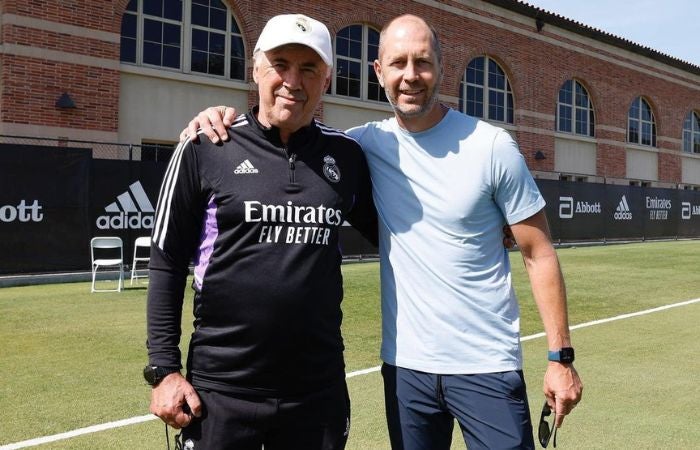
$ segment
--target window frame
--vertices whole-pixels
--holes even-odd
[[[557,95],[556,118],[556,131],[560,133],[564,133],[591,138],[595,137],[595,111],[588,91],[584,85],[578,79],[572,78],[565,81],[560,88]],[[570,130],[562,129],[562,120],[561,113],[563,108],[569,108],[570,115],[567,118],[570,125]],[[586,119],[586,128],[585,132],[578,132],[578,111],[584,112]],[[568,84],[571,84],[571,103],[562,102],[562,92]],[[578,101],[578,90],[579,88],[585,95],[587,106],[579,106]]]
[[[508,125],[514,125],[514,118],[515,102],[511,84],[508,74],[501,64],[495,59],[487,55],[480,55],[472,58],[467,64],[460,81],[459,92],[459,109],[466,114],[470,114],[467,111],[469,101],[468,94],[470,87],[482,90],[482,116],[471,114],[472,116],[485,120]],[[503,94],[503,104],[502,104],[504,120],[490,117],[491,107],[490,95],[492,91],[499,94]],[[473,62],[479,59],[483,59],[483,83],[479,84],[468,81],[468,72]],[[501,71],[504,78],[504,87],[503,89],[490,85],[490,79],[491,77],[490,66],[491,61]]]
[[[684,120],[682,135],[682,152],[688,154],[700,154],[700,113],[692,109],[686,116]],[[686,127],[690,124],[690,128]]]
[[[248,70],[248,63],[246,55],[246,42],[241,31],[241,26],[232,9],[225,1],[221,0],[226,9],[226,31],[221,30],[192,23],[192,0],[182,0],[182,21],[148,15],[143,12],[144,0],[131,0],[136,2],[136,11],[125,9],[122,23],[126,15],[136,16],[136,36],[123,36],[120,30],[120,40],[127,39],[136,41],[135,61],[122,60],[122,56],[120,51],[120,63],[142,67],[194,75],[204,76],[233,81],[246,81]],[[144,62],[144,44],[145,20],[155,20],[164,23],[180,25],[180,68],[175,68],[162,65],[157,65]],[[193,47],[192,42],[193,30],[198,30],[210,33],[217,33],[225,35],[224,50],[224,71],[223,75],[195,70],[192,67],[192,57]],[[232,77],[233,68],[231,63],[233,59],[239,60],[242,65],[242,71],[237,70],[236,73],[242,73],[242,78]],[[239,40],[243,48],[243,56],[239,58],[233,55],[234,39]],[[212,54],[207,47],[207,55]]]
[[[657,148],[657,135],[654,111],[650,103],[642,96],[637,96],[632,102],[628,110],[627,123],[627,129],[626,138],[628,143],[641,146]],[[643,132],[644,125],[648,125],[651,132],[651,136],[650,143],[644,143]],[[637,139],[633,141],[631,137],[632,128],[631,123],[634,121],[637,125]],[[648,108],[651,120],[645,120],[642,116],[643,107],[644,105]],[[633,108],[637,108],[637,116],[632,118]]]
[[[380,31],[365,23],[354,23],[346,26],[337,31],[333,39],[334,67],[331,85],[328,93],[337,97],[384,104],[388,104],[384,90],[376,79],[379,95],[379,99],[373,99],[369,98],[370,71],[374,74],[374,60],[369,60],[369,48],[370,44],[369,35],[370,30],[374,31],[377,35],[377,53],[378,47]],[[338,75],[339,59],[355,63],[360,62],[360,97],[347,94],[341,94],[337,93],[338,83],[337,79]],[[338,54],[337,49],[337,40],[341,32],[349,27],[361,27],[361,54],[360,59]]]

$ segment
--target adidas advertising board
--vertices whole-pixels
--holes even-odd
[[[101,230],[140,229],[152,229],[154,221],[154,209],[140,182],[141,181],[137,181],[128,186],[128,190],[117,196],[115,201],[111,203],[104,208],[107,214],[99,216],[96,221],[97,228]]]
[[[613,216],[615,220],[632,220],[632,213],[629,206],[626,196],[623,194]]]

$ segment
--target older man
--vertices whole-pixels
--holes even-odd
[[[152,385],[151,411],[172,427],[183,428],[181,442],[186,449],[343,449],[349,432],[350,409],[344,373],[343,344],[340,330],[342,290],[338,229],[346,219],[371,235],[376,233],[376,219],[371,199],[366,161],[358,144],[344,134],[314,121],[313,114],[329,82],[333,59],[329,32],[323,24],[302,14],[275,16],[264,27],[255,48],[253,75],[258,87],[260,105],[237,118],[228,132],[226,144],[217,145],[204,138],[198,145],[188,139],[178,147],[167,169],[158,204],[152,240],[148,310],[148,342],[149,364],[144,370],[145,379]],[[194,328],[187,359],[187,379],[180,374],[180,326],[184,285],[190,260],[194,259]]]
[[[381,352],[387,417],[392,449],[449,449],[454,418],[458,420],[469,449],[534,449],[531,421],[522,370],[522,354],[519,339],[519,308],[512,288],[509,259],[501,244],[500,228],[509,223],[523,257],[550,348],[543,392],[556,415],[557,428],[580,399],[583,386],[573,365],[574,355],[569,332],[565,288],[558,260],[549,236],[543,200],[513,139],[506,131],[447,108],[438,102],[438,90],[442,77],[442,58],[437,32],[418,16],[402,15],[385,26],[380,35],[379,58],[373,66],[396,115],[392,119],[367,124],[347,131],[361,143],[370,167],[376,206],[379,212],[383,335]],[[202,123],[209,134],[226,136],[218,109],[208,109],[189,125],[190,132]],[[224,122],[231,122],[232,111],[227,109]]]

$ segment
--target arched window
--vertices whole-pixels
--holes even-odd
[[[567,80],[560,89],[558,97],[557,114],[557,131],[586,136],[594,136],[594,113],[588,93],[581,83],[575,80]]]
[[[120,61],[139,65],[160,67],[177,70],[188,73],[200,73],[240,80],[245,80],[245,54],[242,35],[234,17],[227,6],[220,0],[130,0],[122,20]]]
[[[460,91],[459,102],[460,110],[472,116],[505,123],[513,123],[513,97],[510,85],[503,69],[491,58],[484,56],[473,58],[468,65],[460,85]]]
[[[384,90],[379,84],[373,66],[374,60],[378,58],[379,35],[378,31],[365,25],[356,24],[340,29],[335,38],[335,73],[332,90],[333,94],[357,98],[364,100],[371,100],[387,102]]]
[[[656,146],[656,128],[654,116],[651,108],[647,101],[641,97],[637,97],[631,104],[628,115],[628,142],[641,145],[650,146]]]
[[[687,153],[700,153],[700,115],[694,111],[690,111],[686,117],[683,128],[683,151]]]

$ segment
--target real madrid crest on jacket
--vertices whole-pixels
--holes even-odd
[[[316,121],[292,134],[285,147],[276,128],[265,128],[255,119],[255,110],[239,117],[229,131],[230,141],[215,145],[200,133],[200,145],[185,141],[173,154],[161,191],[153,234],[155,245],[151,257],[149,316],[159,320],[150,322],[148,347],[151,364],[166,366],[180,366],[177,335],[168,328],[179,321],[183,291],[190,261],[194,259],[195,325],[188,357],[188,372],[195,387],[267,395],[309,392],[344,378],[340,330],[342,290],[338,230],[346,219],[376,243],[376,222],[366,161],[358,143],[341,132]]]

